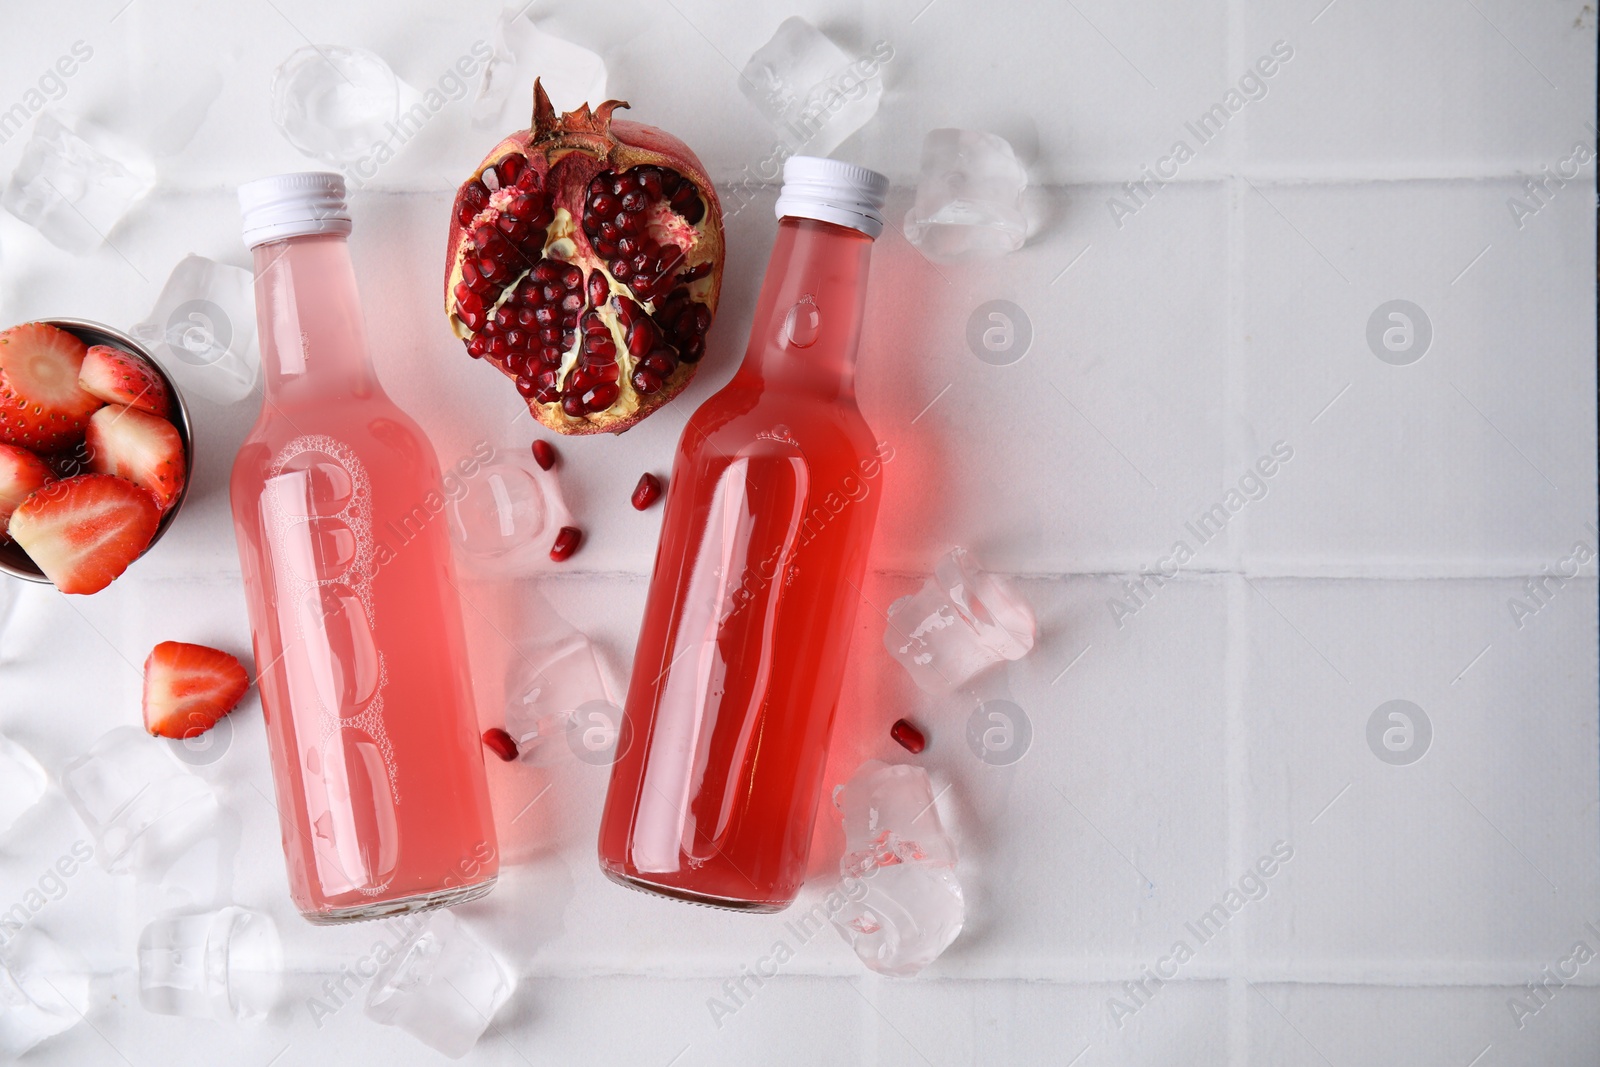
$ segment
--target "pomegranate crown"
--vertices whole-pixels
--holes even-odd
[[[535,141],[559,140],[570,144],[584,141],[599,142],[603,147],[609,139],[609,132],[614,109],[630,107],[626,101],[608,100],[592,110],[587,102],[558,117],[546,91],[542,87],[541,80],[536,78],[534,89],[533,133]]]

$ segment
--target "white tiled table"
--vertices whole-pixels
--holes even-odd
[[[743,917],[665,904],[609,886],[592,860],[604,770],[572,763],[551,773],[493,767],[508,866],[495,895],[461,913],[513,963],[521,985],[472,1057],[485,1063],[890,1063],[1579,1065],[1600,1061],[1600,960],[1519,1025],[1507,1003],[1600,925],[1595,565],[1517,627],[1507,602],[1580,541],[1595,549],[1595,164],[1518,225],[1507,203],[1527,176],[1594,142],[1595,7],[1574,0],[1213,0],[1155,5],[898,0],[866,10],[833,0],[801,11],[855,53],[889,41],[882,111],[837,153],[892,175],[891,218],[908,207],[922,133],[942,124],[996,129],[1027,158],[1038,230],[1021,252],[991,266],[931,266],[892,229],[878,242],[860,388],[868,419],[896,448],[828,780],[839,781],[863,758],[901,756],[886,727],[904,713],[930,727],[929,766],[960,844],[971,918],[961,939],[917,980],[878,979],[827,931],[719,1027],[706,1003],[782,936],[783,917]],[[0,213],[0,320],[72,314],[126,326],[144,317],[170,267],[187,251],[246,266],[231,187],[247,177],[306,166],[268,121],[270,71],[306,39],[371,47],[415,85],[426,85],[491,28],[498,4],[99,1],[6,8],[0,105],[10,105],[77,39],[95,49],[60,105],[124,128],[170,105],[172,89],[216,68],[224,85],[193,143],[161,164],[161,186],[93,255],[72,258]],[[235,897],[280,922],[294,969],[289,997],[265,1027],[240,1029],[143,1013],[129,964],[144,913],[135,887],[88,866],[33,920],[103,972],[89,1024],[38,1047],[26,1063],[139,1065],[433,1062],[435,1054],[348,1005],[318,1026],[306,1004],[323,980],[384,936],[378,926],[313,931],[289,909],[255,698],[235,713],[232,748],[204,773],[246,823]],[[228,409],[194,403],[201,449],[183,521],[128,576],[90,600],[25,587],[0,640],[0,726],[56,771],[110,726],[137,721],[139,664],[152,643],[174,636],[249,649],[224,482],[256,400]],[[621,438],[565,444],[564,483],[589,539],[557,579],[470,587],[475,672],[486,723],[496,719],[511,635],[537,632],[545,599],[592,637],[625,678],[660,516],[625,504],[640,470],[665,470],[684,415],[731,374],[774,228],[769,189],[730,222],[729,277],[705,370],[685,398]],[[446,110],[357,196],[354,245],[382,380],[451,460],[479,439],[525,448],[534,428],[503,380],[467,362],[437,313],[440,251],[452,188],[494,140]],[[719,182],[738,181],[779,139],[737,90],[737,69],[790,10],[696,0],[585,6],[537,3],[548,27],[605,55],[614,93],[697,148]],[[1004,680],[1033,723],[1033,748],[1010,768],[978,762],[961,739],[966,707],[924,699],[882,651],[880,612],[955,542],[1020,580],[1040,613],[1040,643]],[[1225,128],[1118,226],[1109,205],[1281,40],[1293,53]],[[0,848],[0,908],[19,897],[84,831],[57,789]],[[973,308],[998,297],[1022,306],[1035,334],[1025,359],[1000,369],[976,360],[963,338]],[[1368,316],[1397,297],[1424,308],[1434,339],[1420,362],[1390,366],[1367,347]],[[1434,735],[1420,762],[1390,766],[1368,750],[1367,719],[1392,698],[1424,708]],[[1293,454],[1205,545],[1187,530],[1281,441]],[[1209,941],[1188,930],[1279,842],[1294,853]],[[1124,585],[1185,541],[1197,550],[1178,577],[1130,603]],[[820,817],[812,874],[825,881],[842,841],[830,808]],[[1195,951],[1170,982],[1129,992],[1183,940]],[[16,165],[21,135],[0,146],[0,173]]]

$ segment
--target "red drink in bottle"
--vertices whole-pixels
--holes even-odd
[[[498,857],[445,520],[425,504],[439,495],[440,471],[428,438],[384,393],[373,373],[346,236],[351,230],[342,177],[316,173],[277,176],[242,187],[246,238],[254,250],[257,308],[265,391],[262,413],[239,451],[232,474],[231,493],[291,892],[300,911],[315,924],[351,921],[457,903],[488,893],[497,876]]]
[[[786,162],[778,231],[744,360],[731,382],[692,414],[678,447],[599,840],[600,864],[610,878],[630,886],[693,902],[754,911],[776,911],[792,901],[803,880],[829,740],[879,499],[882,463],[892,455],[876,443],[855,402],[854,375],[871,246],[882,227],[883,175],[832,160],[795,156]]]

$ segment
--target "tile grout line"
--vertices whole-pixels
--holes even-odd
[[[1239,581],[1225,580],[1225,608],[1223,680],[1226,779],[1224,786],[1227,828],[1225,881],[1234,877],[1245,861],[1243,784],[1247,766],[1244,730],[1245,630],[1249,620],[1249,595]],[[1242,267],[1239,227],[1245,182],[1237,164],[1237,152],[1250,147],[1231,137],[1224,144],[1223,164],[1229,175],[1227,187],[1225,328],[1226,332],[1224,402],[1228,411],[1236,410],[1245,390],[1246,359],[1241,347],[1239,278]],[[1246,1067],[1249,1047],[1248,1008],[1240,963],[1243,937],[1231,937],[1228,944],[1229,976],[1224,988],[1227,1002],[1226,1049],[1229,1067]],[[1227,0],[1226,64],[1230,76],[1238,69],[1245,53],[1243,0]],[[1250,442],[1244,439],[1244,430],[1230,421],[1223,429],[1224,485],[1232,472],[1249,462]],[[1245,524],[1228,533],[1225,544],[1229,570],[1242,570],[1240,539],[1248,536],[1248,517]],[[1248,138],[1248,123],[1242,133]]]

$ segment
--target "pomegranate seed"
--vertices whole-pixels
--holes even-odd
[[[525,166],[525,160],[515,155],[509,155],[500,161],[495,170],[502,187],[514,184],[518,176],[523,170]]]
[[[487,339],[480,335],[473,337],[467,346],[468,353],[474,358],[480,358],[484,355],[487,348]]]
[[[543,326],[539,332],[539,337],[544,346],[557,347],[562,344],[563,336],[561,329],[554,324]],[[559,362],[559,351],[554,362]]]
[[[647,204],[647,197],[641,190],[633,190],[623,195],[621,199],[621,206],[624,211],[631,213],[643,211]]]
[[[535,319],[542,326],[550,326],[558,322],[560,314],[558,309],[546,305],[538,307],[535,311]]]
[[[570,417],[575,418],[583,417],[586,411],[582,397],[577,391],[570,391],[562,397],[561,404],[563,412]]]
[[[627,332],[627,346],[630,354],[636,358],[642,358],[654,348],[657,339],[654,327],[647,319],[636,323]]]
[[[541,282],[549,282],[557,280],[561,272],[561,268],[553,261],[547,258],[542,260],[533,268],[532,277]]]
[[[704,337],[692,337],[680,347],[681,358],[685,362],[695,363],[704,355],[705,347]]]
[[[615,260],[611,265],[611,272],[619,280],[627,280],[633,272],[632,266],[627,260]]]
[[[661,494],[661,482],[652,474],[647,472],[642,475],[633,492],[631,499],[632,506],[637,510],[642,511],[650,507]]]
[[[923,733],[907,720],[901,717],[892,726],[890,732],[892,738],[903,747],[915,755],[922,752],[926,745],[926,739]]]
[[[517,310],[516,315],[517,324],[524,328],[529,328],[535,326],[536,322],[536,318],[533,309],[526,307],[522,307]]]
[[[620,367],[617,363],[608,361],[590,367],[594,378],[601,382],[616,382],[620,377]]]
[[[582,539],[582,531],[575,527],[566,526],[561,528],[550,551],[550,558],[554,561],[562,561],[570,557],[578,548]]]
[[[538,388],[536,382],[531,378],[525,375],[519,375],[515,380],[515,385],[520,395],[526,398],[532,397]]]
[[[616,242],[598,238],[593,243],[594,250],[602,257],[609,258],[616,254]]]
[[[556,461],[557,455],[553,447],[549,442],[542,439],[535,439],[532,444],[532,453],[535,460],[541,469],[549,471],[553,467]]]
[[[503,761],[510,762],[516,760],[518,756],[518,747],[516,742],[504,729],[497,727],[486,730],[481,737],[484,745]]]
[[[651,167],[639,168],[639,184],[651,197],[660,197],[663,191],[662,174],[658,169]]]
[[[552,404],[557,402],[560,398],[559,389],[553,385],[548,386],[540,386],[533,395],[532,399],[541,404]]]
[[[663,378],[671,374],[678,363],[669,350],[663,347],[656,349],[642,360],[642,367]]]
[[[599,270],[590,273],[588,280],[588,289],[589,303],[597,307],[605,303],[609,292],[609,285],[605,277]]]
[[[583,395],[583,404],[591,411],[602,411],[615,402],[620,395],[620,389],[615,383],[605,382],[594,386]]]
[[[659,390],[662,384],[661,378],[649,369],[641,366],[634,371],[630,378],[631,383],[636,391],[642,394],[652,394]]]

